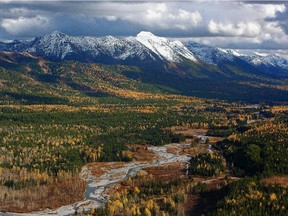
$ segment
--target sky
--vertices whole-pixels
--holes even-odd
[[[38,36],[44,35],[56,30],[75,36],[101,36],[112,35],[118,37],[133,36],[137,35],[140,31],[149,31],[156,35],[171,38],[176,38],[182,40],[191,40],[206,44],[225,48],[246,49],[288,50],[288,1],[250,1],[214,0],[206,1],[202,0],[190,1],[174,1],[170,0],[166,1],[155,0],[150,2],[144,1],[118,1],[120,0],[108,1],[103,0],[93,1],[59,1],[55,0],[49,1],[26,1],[0,0],[0,41],[5,41],[15,39],[29,39]]]

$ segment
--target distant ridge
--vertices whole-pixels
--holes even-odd
[[[67,35],[58,31],[49,34],[26,41],[14,41],[10,43],[0,43],[0,71],[7,80],[1,81],[3,98],[9,98],[24,99],[16,95],[13,89],[32,79],[46,86],[51,92],[55,85],[64,89],[68,87],[89,96],[97,97],[110,95],[112,88],[116,95],[118,90],[124,92],[134,90],[136,85],[140,93],[144,88],[149,92],[154,91],[185,95],[190,95],[203,98],[214,98],[233,101],[247,101],[255,103],[261,103],[261,101],[288,102],[288,65],[287,60],[276,55],[265,55],[254,52],[249,55],[244,55],[234,50],[224,49],[200,44],[192,41],[182,42],[156,36],[150,32],[141,32],[135,37],[117,38],[112,36],[100,37],[93,37],[89,36],[75,37]],[[98,67],[105,67],[105,71],[98,72]],[[18,83],[12,77],[18,73]],[[75,76],[81,77],[79,81],[75,83]],[[23,95],[28,98],[35,100],[34,96]],[[26,80],[21,79],[24,73]],[[71,69],[74,74],[69,74]],[[37,91],[42,92],[41,87]],[[75,69],[73,65],[78,65]],[[10,75],[6,75],[8,70]],[[31,91],[26,93],[30,95]]]
[[[0,43],[0,51],[21,52],[26,52],[35,54],[51,60],[78,60],[84,62],[89,62],[109,64],[144,65],[153,64],[151,65],[175,64],[182,64],[190,61],[193,64],[201,65],[201,62],[207,64],[217,66],[221,68],[225,64],[232,64],[237,67],[240,63],[242,68],[247,63],[245,67],[254,69],[260,72],[279,73],[288,73],[288,60],[276,55],[262,55],[256,52],[252,52],[252,55],[245,55],[238,53],[234,50],[224,49],[209,46],[190,41],[183,43],[180,41],[173,41],[163,37],[159,37],[150,32],[141,31],[136,37],[117,38],[112,36],[99,37],[85,36],[78,37],[70,36],[58,31],[55,31],[51,33],[40,37],[37,37],[29,41],[20,41],[16,40],[10,43]]]

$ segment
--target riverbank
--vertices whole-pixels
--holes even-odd
[[[142,169],[149,167],[157,166],[165,164],[181,162],[187,163],[190,159],[190,156],[182,153],[184,149],[190,148],[190,144],[170,144],[162,146],[151,146],[147,148],[154,156],[152,160],[135,161],[124,163],[125,162],[96,163],[88,164],[83,167],[80,174],[81,178],[85,180],[88,185],[84,194],[85,195],[85,199],[79,202],[74,203],[69,205],[63,206],[55,210],[46,210],[38,212],[18,214],[19,213],[1,213],[1,215],[6,216],[34,216],[39,215],[43,216],[60,215],[62,216],[67,215],[73,215],[77,213],[90,211],[92,208],[95,209],[100,207],[106,203],[109,197],[109,195],[105,193],[105,189],[110,185],[115,184],[128,179],[130,177],[134,177]],[[168,153],[172,150],[179,149],[174,153]],[[96,173],[95,170],[99,170]]]

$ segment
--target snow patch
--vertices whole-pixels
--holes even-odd
[[[197,60],[193,54],[179,41],[169,41],[167,38],[161,37],[156,36],[150,32],[141,31],[136,37],[136,40],[143,44],[145,46],[158,56],[160,59],[169,61],[174,62],[180,62],[182,61],[181,57],[183,57],[191,60],[195,62],[197,62]]]

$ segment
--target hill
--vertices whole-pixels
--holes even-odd
[[[273,78],[267,74],[254,73],[253,71],[245,73],[240,69],[230,64],[221,65],[223,72],[217,67],[198,62],[197,64],[186,59],[181,63],[168,63],[156,65],[138,66],[114,64],[103,64],[70,60],[56,61],[50,60],[43,57],[25,52],[0,52],[1,91],[0,96],[2,103],[46,103],[50,104],[69,103],[83,100],[90,103],[109,97],[114,96],[121,98],[158,98],[153,94],[172,94],[222,99],[232,101],[240,100],[257,103],[262,102],[285,103],[288,99],[286,79]]]

